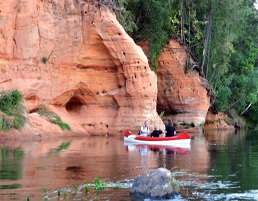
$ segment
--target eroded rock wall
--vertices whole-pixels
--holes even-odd
[[[67,0],[13,0],[0,2],[0,82],[1,90],[19,89],[24,95],[24,102],[29,112],[26,132],[40,133],[49,132],[63,132],[56,130],[48,130],[48,126],[42,121],[44,125],[40,125],[36,112],[41,104],[46,105],[48,109],[59,114],[65,122],[71,126],[74,132],[87,132],[93,135],[106,134],[120,134],[127,129],[137,130],[145,119],[149,119],[152,125],[156,123],[163,124],[156,111],[157,89],[157,76],[150,70],[147,58],[142,50],[126,33],[116,19],[115,15],[104,5],[100,5],[97,1]]]
[[[157,71],[158,81],[158,103],[157,107],[159,111],[163,111],[169,113],[173,113],[170,118],[177,124],[193,124],[194,126],[198,126],[205,123],[206,114],[207,114],[210,103],[211,97],[210,92],[210,88],[209,84],[207,80],[201,76],[198,70],[196,70],[198,63],[193,58],[187,51],[184,46],[180,44],[177,40],[171,40],[164,49],[159,59],[159,67]]]
[[[227,115],[228,114],[223,114],[222,112],[216,113],[218,114],[213,114],[212,112],[208,112],[206,118],[204,129],[207,130],[204,132],[207,132],[209,130],[213,130],[217,129],[221,130],[223,129],[227,130],[230,129],[235,129],[235,128],[232,122],[234,120]],[[229,123],[231,120],[231,126]]]
[[[158,81],[158,103],[157,107],[159,111],[164,111],[168,113],[173,113],[170,118],[177,124],[193,124],[194,126],[198,126],[205,123],[206,114],[207,114],[211,99],[210,88],[209,84],[207,80],[201,76],[198,70],[196,70],[198,63],[193,58],[187,51],[184,46],[180,44],[177,40],[171,40],[164,49],[159,59],[159,67],[157,71]]]
[[[163,49],[161,55],[158,61],[159,65],[157,69],[158,82],[157,112],[161,113],[162,111],[166,115],[163,119],[165,122],[168,117],[172,119],[174,123],[178,125],[183,124],[193,124],[195,127],[205,123],[205,120],[212,96],[211,90],[208,81],[199,74],[198,67],[198,62],[187,52],[186,48],[175,39],[171,39],[164,49]],[[149,49],[149,45],[147,41],[143,41],[138,44],[143,48],[145,54],[148,54]]]

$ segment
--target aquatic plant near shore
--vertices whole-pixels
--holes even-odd
[[[59,190],[55,190],[51,192],[50,192],[44,196],[43,200],[51,200],[60,199],[78,200],[76,199],[83,200],[84,196],[86,196],[85,199],[88,200],[98,200],[104,195],[98,194],[108,188],[130,188],[132,183],[127,181],[123,182],[119,182],[113,183],[112,182],[108,183],[96,177],[94,180],[93,184],[87,183],[89,184],[81,184],[77,186],[78,185],[73,184],[72,187],[63,188]],[[112,193],[107,197],[109,197],[114,193]],[[105,198],[107,198],[106,195]],[[46,193],[45,189],[44,190]],[[62,196],[63,193],[63,198]]]
[[[85,194],[88,194],[90,190],[88,185],[86,183],[85,188]]]
[[[99,191],[104,190],[105,186],[105,182],[100,180],[98,179],[100,178],[95,178],[94,183],[94,187],[95,191]]]

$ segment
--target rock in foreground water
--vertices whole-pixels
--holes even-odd
[[[165,168],[159,168],[147,174],[137,176],[135,179],[130,192],[131,196],[141,198],[148,198],[163,199],[172,198],[177,194],[179,194],[179,186],[176,180],[172,175],[170,171]]]

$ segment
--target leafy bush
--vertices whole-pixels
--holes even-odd
[[[49,122],[53,123],[54,124],[59,125],[62,130],[67,130],[71,131],[71,129],[69,125],[63,122],[60,116],[54,112],[50,111],[48,111],[45,109],[45,105],[43,104],[41,104],[39,108],[38,112],[41,116],[45,116]]]
[[[22,115],[17,115],[19,116],[15,116],[13,120],[13,128],[20,130],[21,130],[26,121],[26,118]]]
[[[6,133],[9,129],[9,126],[7,122],[6,115],[3,115],[0,119],[0,131],[5,131]]]
[[[20,130],[21,130],[24,125],[26,121],[26,119],[23,114],[23,112],[24,106],[23,106],[21,101],[23,96],[21,92],[17,90],[12,90],[14,91],[4,91],[0,92],[1,96],[0,97],[0,110],[2,111],[0,114],[0,131],[5,131],[6,133],[9,129],[14,128]]]
[[[44,56],[41,58],[41,60],[45,65],[48,60],[48,57]]]
[[[0,101],[0,110],[8,115],[13,115],[16,109],[17,109],[21,108],[22,104],[21,105],[22,97],[23,97],[22,93],[17,90],[13,90],[15,91],[2,91],[0,94],[1,94]]]
[[[162,49],[166,44],[169,40],[170,37],[173,33],[173,28],[171,25],[171,17],[173,12],[172,1],[170,0],[150,0],[148,1],[142,0],[136,2],[134,1],[129,1],[127,6],[129,10],[130,9],[134,16],[137,16],[136,23],[138,27],[137,31],[133,35],[134,40],[138,40],[148,39],[150,42],[150,48],[149,53],[152,70],[156,71],[158,66],[158,60],[160,56]]]

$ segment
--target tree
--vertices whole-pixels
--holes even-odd
[[[189,52],[195,56],[199,62],[200,69],[209,81],[215,93],[215,98],[212,108],[222,111],[227,112],[231,109],[235,109],[238,114],[243,113],[246,118],[249,111],[256,111],[258,84],[257,78],[258,54],[258,12],[254,6],[255,0],[150,0],[148,1],[144,0],[116,0],[123,3],[125,11],[121,13],[120,19],[124,19],[123,24],[136,24],[137,29],[131,29],[131,35],[136,41],[147,39],[150,41],[150,48],[149,52],[152,69],[155,71],[157,67],[157,61],[160,55],[162,48],[171,37],[175,37],[188,47]],[[133,22],[128,23],[127,20],[133,20]]]

